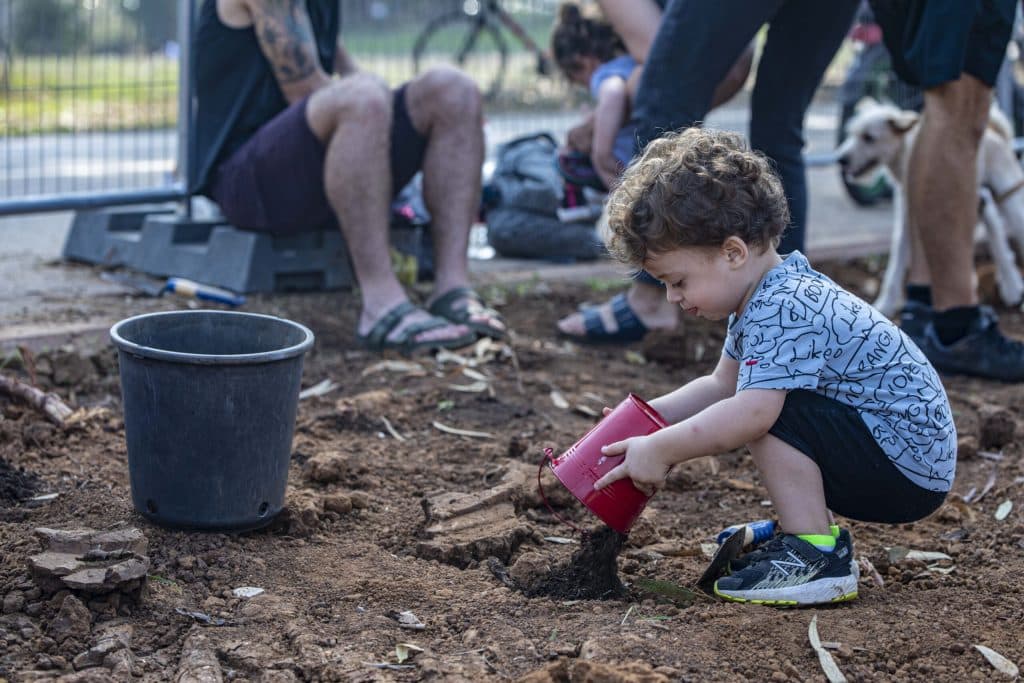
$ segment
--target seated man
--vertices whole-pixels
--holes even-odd
[[[240,228],[286,234],[339,222],[360,288],[362,308],[356,338],[370,350],[398,349],[404,352],[464,346],[479,334],[499,338],[506,333],[504,321],[469,287],[467,253],[469,231],[478,207],[483,146],[481,98],[473,81],[454,69],[437,69],[424,74],[392,92],[379,79],[358,69],[340,42],[340,2],[316,0],[282,3],[269,0],[205,0],[195,38],[198,159],[195,190],[216,200],[228,221]],[[391,199],[422,167],[425,202],[431,214],[435,260],[435,286],[424,311],[411,303],[391,267],[388,231]]]

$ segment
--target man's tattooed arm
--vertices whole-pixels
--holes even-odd
[[[255,32],[263,52],[272,66],[276,79],[288,101],[292,103],[330,82],[330,78],[319,64],[315,37],[303,0],[251,0],[249,4]]]

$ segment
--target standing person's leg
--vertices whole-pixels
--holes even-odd
[[[907,194],[909,222],[927,262],[927,272],[942,275],[931,281],[932,310],[921,304],[905,310],[903,315],[928,321],[913,325],[919,332],[914,339],[938,370],[1010,381],[1024,381],[1024,343],[1004,337],[991,310],[978,305],[973,262],[974,230],[977,219],[977,149],[987,123],[992,88],[1002,64],[1016,12],[1016,0],[980,0],[970,3],[946,0],[871,0],[896,70],[903,79],[926,88],[925,105],[920,131],[909,161]]]
[[[438,68],[412,80],[405,87],[405,106],[411,124],[427,142],[422,161],[424,199],[431,218],[431,231],[436,264],[433,293],[427,301],[431,306],[443,298],[447,303],[434,308],[464,312],[474,330],[500,337],[505,331],[505,324],[496,312],[480,305],[479,300],[469,291],[468,256],[469,233],[478,211],[481,187],[481,173],[484,155],[482,99],[476,84],[463,73],[451,68]],[[393,157],[401,158],[402,150],[393,150]],[[455,313],[452,317],[461,318],[463,314]],[[403,144],[400,139],[392,144]]]
[[[666,7],[639,84],[633,116],[636,129],[638,150],[663,133],[698,124],[709,111],[715,91],[764,23],[778,10],[785,0],[721,0],[713,3],[700,0],[672,0]]]
[[[979,144],[987,123],[991,89],[976,78],[965,74],[957,80],[926,90],[924,116],[909,160],[908,195],[910,227],[922,248],[929,271],[943,274],[932,283],[932,303],[936,310],[977,305],[977,298],[974,285],[973,238],[977,217],[977,157]]]
[[[827,3],[816,0],[786,0],[770,20],[767,37],[758,67],[751,103],[750,140],[752,148],[761,151],[774,161],[788,198],[792,223],[785,233],[778,251],[785,253],[796,249],[804,250],[807,214],[807,193],[803,152],[804,143],[803,126],[806,111],[831,60],[848,31],[859,3],[855,0],[833,0]]]
[[[408,299],[391,267],[389,236],[390,203],[393,192],[389,154],[392,123],[392,94],[385,84],[366,74],[358,74],[343,79],[310,95],[306,111],[306,120],[314,134],[326,147],[323,176],[326,196],[341,225],[360,290],[363,308],[358,325],[358,334],[365,336]],[[412,336],[416,344],[435,342],[439,344],[471,341],[471,334],[467,327],[460,325],[429,325],[431,318],[424,311],[411,310],[398,314],[385,338],[393,342],[407,336],[405,330],[419,329]]]
[[[699,0],[672,0],[665,9],[639,83],[632,121],[622,133],[632,135],[635,128],[635,152],[664,132],[699,124],[711,106],[716,89],[747,48],[757,31],[783,0],[722,0],[718,3]],[[626,293],[604,304],[571,314],[556,324],[564,335],[591,341],[629,342],[642,338],[649,329],[673,329],[678,321],[679,308],[665,299],[664,290],[654,279],[642,273]]]

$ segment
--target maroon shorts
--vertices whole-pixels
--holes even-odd
[[[309,127],[305,115],[307,97],[286,109],[259,129],[255,134],[217,167],[210,185],[210,196],[219,206],[225,218],[234,226],[250,230],[284,234],[336,228],[337,223],[324,191],[324,175],[325,147]],[[390,139],[390,162],[393,194],[397,194],[421,168],[428,140],[413,127],[405,103],[405,86],[394,91],[392,125]]]

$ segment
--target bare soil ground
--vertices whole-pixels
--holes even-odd
[[[771,503],[744,451],[678,466],[628,538],[617,563],[625,590],[607,600],[530,597],[521,588],[565,567],[580,541],[549,513],[537,495],[536,472],[544,447],[564,450],[594,423],[596,411],[618,402],[629,390],[650,398],[709,370],[719,354],[722,325],[695,322],[628,348],[578,346],[553,335],[555,319],[584,299],[597,300],[608,293],[583,284],[528,283],[484,290],[502,309],[516,333],[510,349],[477,347],[454,358],[416,358],[417,365],[380,365],[381,357],[352,349],[357,298],[337,293],[257,299],[246,308],[302,321],[317,333],[317,344],[305,362],[304,387],[330,377],[340,388],[300,402],[285,511],[263,530],[239,534],[174,531],[149,524],[132,509],[115,354],[112,349],[61,348],[35,355],[36,382],[76,406],[99,409],[75,427],[60,429],[26,406],[0,398],[0,680],[290,681],[462,680],[593,681],[823,680],[824,675],[807,637],[811,618],[842,672],[851,680],[994,680],[1002,676],[974,646],[983,645],[1023,665],[1024,549],[1022,440],[1018,420],[1024,401],[1021,387],[959,378],[946,380],[962,442],[955,492],[937,513],[920,523],[886,527],[850,522],[857,557],[865,557],[858,601],[814,610],[786,610],[730,604],[663,588],[692,586],[708,562],[708,543],[726,525],[772,516]],[[106,529],[140,528],[149,540],[149,579],[140,599],[116,594],[98,597],[38,587],[26,559],[41,550],[36,527]],[[860,293],[877,281],[874,267],[830,264],[822,269]],[[595,529],[597,525],[548,474],[545,484],[559,513]],[[110,302],[127,313],[171,306],[175,301]],[[1022,314],[1002,309],[1003,328],[1024,336]],[[237,598],[232,589],[247,586],[265,589],[258,597]],[[949,559],[917,559],[903,550],[942,552]],[[437,429],[432,423],[489,435],[460,436]],[[11,364],[4,371],[28,380],[29,367]]]

